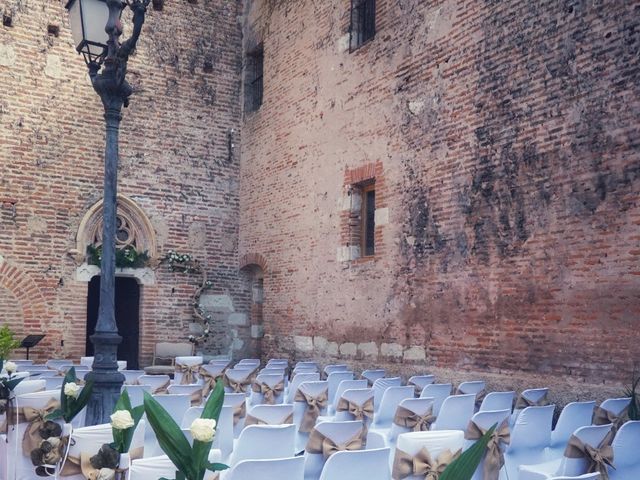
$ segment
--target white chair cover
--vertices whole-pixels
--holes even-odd
[[[374,407],[376,412],[378,411],[383,395],[388,388],[394,386],[402,386],[402,381],[400,377],[384,377],[378,379],[374,381],[373,385],[374,393]]]
[[[182,372],[178,371],[178,366],[182,365],[190,367],[203,364],[203,356],[177,356],[175,359],[176,370],[174,374],[174,378],[173,383],[177,384],[181,384],[182,380],[183,374]],[[190,383],[199,383],[199,376],[196,372],[193,376],[194,381]]]
[[[409,385],[410,386],[394,386],[387,388],[382,397],[380,405],[375,415],[374,422],[372,426],[375,429],[390,429],[397,409],[403,400],[409,399],[413,399],[415,391],[413,386]]]
[[[491,411],[508,409],[511,413],[515,396],[515,391],[506,391],[504,392],[489,392],[482,401],[479,411]]]
[[[293,413],[294,409],[293,404],[278,404],[276,405],[257,405],[249,410],[248,415],[250,415],[259,421],[269,425],[280,425],[289,423],[293,425]],[[286,420],[290,420],[290,422],[286,422]]]
[[[560,457],[571,435],[574,431],[583,426],[587,426],[591,424],[595,402],[591,401],[588,402],[572,402],[567,404],[561,412],[555,427],[551,434],[550,449],[559,451],[556,456]]]
[[[429,385],[435,382],[435,375],[417,375],[409,378],[407,384],[408,385],[413,385],[416,392],[416,396],[419,396],[425,386]]]
[[[241,407],[244,405],[245,414],[244,413],[238,417],[238,421],[234,424],[233,429],[233,437],[238,438],[241,432],[244,427],[245,416],[246,412],[246,395],[243,393],[225,393],[223,402],[223,406],[231,407],[234,412],[236,411],[240,412]]]
[[[343,395],[346,390],[353,389],[366,388],[368,387],[368,383],[366,379],[356,380],[350,379],[348,380],[342,380],[338,386],[334,397],[333,402],[330,401],[327,411],[328,416],[331,417],[335,416],[336,410],[335,409],[338,401]],[[331,418],[323,418],[322,421],[326,421],[331,420]]]
[[[353,438],[354,436],[363,431],[363,424],[359,421],[332,421],[328,422],[320,422],[314,428],[323,435],[339,445]],[[305,450],[305,478],[317,479],[320,475],[323,469],[326,460],[322,453],[310,453]]]
[[[169,478],[175,478],[176,469],[170,459],[165,455],[151,457],[132,461],[129,471],[129,480],[155,480],[162,477]],[[212,463],[221,461],[221,451],[212,448],[207,459]],[[212,480],[215,476],[214,472],[207,471],[205,475],[205,480]]]
[[[138,382],[139,377],[140,377],[144,374],[144,370],[122,370],[121,372],[125,377],[125,382],[124,380],[125,385],[136,385]]]
[[[337,391],[339,386],[342,381],[347,380],[354,380],[354,375],[352,371],[336,371],[329,373],[327,377],[328,387],[328,391],[329,407],[335,405],[335,401],[337,397]]]
[[[284,371],[278,370],[278,373],[261,373],[256,376],[255,383],[259,386],[264,383],[269,387],[273,388],[282,382],[282,391],[274,395],[274,403],[278,404],[282,403],[285,395],[284,388]],[[252,384],[250,395],[250,403],[253,405],[257,405],[265,403],[265,401],[263,393],[254,391]]]
[[[308,373],[298,373],[294,375],[289,385],[285,401],[288,403],[292,403],[295,396],[296,391],[301,383],[308,381],[320,381],[320,374],[316,372],[310,372]]]
[[[324,373],[327,378],[331,373],[335,372],[339,372],[350,371],[349,367],[345,364],[330,364],[325,366],[324,371],[323,369]]]
[[[132,407],[138,406],[143,404],[143,398],[144,400],[143,392],[145,391],[152,394],[152,387],[149,385],[123,385],[122,390],[126,389],[130,399]]]
[[[368,381],[368,386],[372,386],[375,381],[380,378],[384,378],[385,374],[385,369],[369,369],[362,372],[361,377]]]
[[[457,430],[443,431],[412,432],[400,434],[397,439],[397,449],[402,451],[409,455],[414,456],[424,447],[432,458],[437,458],[440,454],[446,450],[450,450],[454,454],[463,448],[464,440],[464,432]],[[405,480],[424,480],[423,476],[413,475],[405,478]]]
[[[432,430],[460,430],[464,431],[467,427],[469,422],[473,415],[475,410],[476,394],[467,394],[450,396],[445,399],[439,412],[436,420],[432,426]]]
[[[234,466],[241,461],[245,460],[282,458],[294,456],[295,429],[295,425],[251,425],[244,428],[239,437],[235,445],[229,461],[229,466]]]
[[[638,447],[640,444],[640,421],[628,421],[618,430],[612,444],[614,455],[615,470],[611,469],[609,471],[610,480],[615,480],[636,479],[640,478],[640,456],[638,453]]]
[[[437,416],[444,401],[447,397],[451,395],[452,388],[452,384],[449,383],[445,384],[430,384],[425,386],[420,395],[420,397],[427,398],[433,398],[434,402],[433,409],[433,414]]]
[[[170,383],[170,379],[169,375],[145,375],[138,376],[138,381],[139,385],[149,385],[153,394],[163,389],[168,387]]]
[[[479,427],[484,430],[487,430],[496,424],[498,428],[503,422],[508,421],[511,411],[511,407],[509,409],[479,412],[473,415],[471,420]],[[483,470],[484,466],[484,457],[483,457],[471,480],[484,480]],[[478,440],[465,440],[464,450],[465,450],[471,447]],[[501,450],[504,454],[505,447],[504,445],[500,445]]]
[[[391,476],[389,464],[390,448],[380,448],[378,449],[372,449],[356,451],[340,451],[328,458],[324,465],[322,472],[319,480],[367,479],[365,480],[390,480]]]
[[[224,476],[225,480],[246,480],[250,479],[271,480],[303,480],[304,476],[304,457],[293,457],[276,459],[246,460],[240,462],[234,467]]]

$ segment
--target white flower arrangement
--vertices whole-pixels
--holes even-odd
[[[118,410],[110,416],[111,420],[111,424],[114,429],[120,430],[124,430],[133,427],[135,423],[133,418],[129,411],[125,410]]]
[[[64,393],[67,397],[78,398],[81,388],[79,385],[74,382],[69,382],[64,384]]]
[[[203,442],[208,442],[212,441],[215,435],[216,420],[212,419],[196,418],[192,423],[190,427],[190,431],[194,440],[197,440]]]
[[[13,374],[17,369],[17,365],[14,362],[8,361],[4,363],[4,368],[9,375]]]

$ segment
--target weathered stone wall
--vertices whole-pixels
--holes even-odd
[[[443,380],[483,376],[496,385],[521,387],[547,383],[568,398],[580,395],[579,383],[592,396],[607,393],[629,379],[640,352],[637,330],[640,307],[639,247],[640,135],[639,7],[632,2],[550,1],[377,1],[377,37],[354,53],[348,53],[349,0],[249,2],[245,10],[245,48],[265,42],[264,103],[259,111],[245,115],[242,140],[240,254],[262,255],[266,260],[263,309],[265,354],[383,366],[400,373],[435,369]],[[366,175],[376,177],[376,256],[369,260],[353,259],[344,226],[351,205],[347,193],[351,180]]]
[[[71,252],[82,217],[102,195],[104,133],[101,102],[91,87],[82,58],[74,52],[64,3],[39,0],[3,0],[0,4],[5,23],[0,28],[0,220],[0,285],[2,302],[16,298],[19,302],[0,306],[0,323],[9,322],[19,334],[44,332],[48,337],[33,353],[43,356],[78,356],[84,354],[87,280],[79,281],[76,272],[79,264]],[[240,3],[235,0],[213,0],[204,2],[165,2],[162,12],[150,9],[137,52],[129,61],[129,79],[135,91],[122,123],[119,189],[143,210],[153,227],[160,257],[170,249],[191,254],[203,263],[214,286],[208,293],[224,303],[224,308],[213,309],[215,336],[206,348],[213,353],[227,353],[233,344],[237,354],[247,354],[249,324],[227,328],[230,313],[248,314],[249,288],[240,280],[237,262],[239,150],[234,146],[239,142],[241,46]],[[141,286],[141,363],[149,362],[155,341],[185,341],[192,316],[192,296],[201,277],[170,272],[165,264],[155,270],[155,284]],[[19,309],[21,320],[15,321],[14,309]],[[126,12],[125,27],[131,26]]]

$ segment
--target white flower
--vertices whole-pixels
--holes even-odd
[[[81,387],[75,383],[74,382],[70,382],[65,384],[64,389],[64,394],[69,397],[77,398],[81,389]]]
[[[111,424],[113,428],[120,430],[128,429],[134,426],[134,421],[129,411],[125,410],[118,410],[110,416],[111,420]]]
[[[13,373],[17,370],[17,366],[14,362],[8,361],[4,363],[4,368],[8,374],[12,374]]]
[[[211,441],[214,437],[215,433],[216,422],[214,419],[210,419],[196,418],[192,423],[190,429],[193,439],[203,442],[207,442]]]
[[[98,472],[96,478],[96,480],[113,480],[115,477],[115,470],[108,468],[101,468]]]

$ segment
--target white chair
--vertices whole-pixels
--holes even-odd
[[[525,464],[536,464],[545,460],[545,450],[550,444],[552,421],[555,405],[523,408],[512,429],[511,441],[505,452],[505,466],[508,478],[517,478],[519,466]]]
[[[204,400],[202,396],[202,385],[198,384],[189,384],[185,385],[170,385],[168,388],[168,394],[173,395],[189,395],[191,402],[191,406],[197,406],[202,404]]]
[[[317,372],[318,370],[319,372],[318,364],[314,361],[298,361],[295,366],[295,368],[315,368]]]
[[[344,380],[353,380],[354,376],[353,372],[349,371],[336,371],[331,373],[327,376],[328,388],[328,395],[329,405],[333,406],[336,398],[336,394],[340,383]]]
[[[92,368],[94,357],[92,356],[82,356],[80,360],[80,365],[86,366],[87,367]]]
[[[14,395],[20,395],[48,390],[55,390],[55,388],[51,389],[46,388],[47,383],[46,379],[39,379],[35,380],[24,380],[14,387]]]
[[[480,406],[479,411],[491,411],[508,409],[511,413],[513,405],[513,400],[515,396],[515,391],[506,391],[504,392],[489,392],[482,401]]]
[[[18,366],[23,365],[33,365],[34,360],[20,359],[10,359],[9,361],[13,362],[14,363]]]
[[[57,376],[55,377],[47,377],[42,380],[45,381],[46,385],[44,389],[49,390],[53,390],[60,389],[65,378]],[[23,383],[25,382],[20,382]]]
[[[343,395],[346,390],[353,389],[367,388],[368,384],[366,378],[361,380],[344,380],[340,382],[336,391],[332,402],[330,402],[327,412],[329,417],[335,415],[337,402]],[[331,420],[331,418],[323,418],[322,421],[326,421]]]
[[[476,395],[480,393],[485,390],[486,384],[484,381],[466,381],[460,383],[458,387],[456,392],[459,394],[474,394]]]
[[[260,391],[256,391],[256,389],[260,390],[264,388],[274,389],[273,392],[273,403],[278,404],[282,403],[284,398],[284,373],[276,373],[272,374],[268,373],[261,373],[257,375],[251,390],[250,402],[252,405],[256,405],[266,403],[265,395]],[[278,386],[280,386],[282,390],[277,391]]]
[[[142,459],[133,460],[129,468],[129,475],[128,480],[153,480],[164,477],[167,478],[175,478],[176,468],[171,461],[166,455],[151,457],[146,457]],[[221,454],[220,450],[212,449],[209,454],[208,459],[212,463],[221,461]],[[212,480],[215,476],[214,472],[207,471],[203,480]]]
[[[15,374],[16,378],[19,376],[29,376],[34,377],[31,379],[40,379],[56,377],[63,378],[58,371],[52,370],[45,370],[47,371],[33,372],[34,373],[26,372],[18,372]]]
[[[127,361],[123,360],[117,360],[118,370],[118,371],[122,371],[127,369]]]
[[[348,443],[352,439],[357,437],[361,438],[364,430],[362,422],[358,421],[329,421],[319,423],[315,426],[315,430],[325,437],[329,439],[337,445]],[[318,479],[327,460],[322,453],[309,451],[309,445],[305,449],[305,479]]]
[[[167,375],[148,375],[146,374],[138,377],[138,385],[148,385],[151,387],[151,391],[154,393],[161,391],[169,387],[170,381],[170,377]]]
[[[224,462],[227,459],[233,450],[233,443],[234,439],[233,432],[233,408],[229,406],[223,406],[217,423],[216,432],[212,445],[212,449],[219,449],[221,453],[221,457]],[[180,424],[182,431],[189,430],[191,425],[194,420],[201,417],[204,407],[191,407],[186,411]],[[190,434],[185,436],[190,440]]]
[[[385,374],[385,369],[369,369],[362,372],[361,377],[367,380],[369,385],[367,386],[372,386],[375,381],[380,378],[384,378]]]
[[[123,385],[122,390],[126,389],[130,399],[132,407],[138,406],[143,404],[144,396],[143,392],[151,393],[151,385]]]
[[[49,369],[56,370],[62,370],[64,366],[65,367],[68,367],[73,366],[73,361],[68,359],[49,359],[45,364]]]
[[[178,425],[180,425],[184,416],[184,414],[191,406],[191,395],[181,395],[175,394],[171,395],[165,394],[153,394],[153,398],[161,405]],[[160,455],[162,451],[155,435],[151,428],[147,428],[145,436],[145,455],[152,456]]]
[[[413,386],[392,386],[385,390],[380,403],[380,406],[375,415],[372,428],[377,429],[390,429],[397,409],[403,400],[409,399],[413,399],[415,390]]]
[[[564,456],[559,459],[532,465],[521,465],[518,470],[518,480],[530,480],[547,479],[556,476],[575,476],[585,474],[588,466],[588,461],[584,458],[569,458]],[[573,434],[583,442],[591,447],[598,448],[607,435],[611,432],[612,424],[607,425],[593,426],[586,426],[578,428]]]
[[[292,372],[292,376],[294,376],[301,373],[319,373],[318,369],[315,367],[296,367]]]
[[[233,412],[233,434],[234,438],[238,438],[244,426],[246,411],[246,395],[243,393],[225,393],[223,401],[223,406],[231,407]]]
[[[413,432],[400,434],[397,439],[397,444],[396,455],[399,450],[413,457],[424,448],[428,451],[431,458],[436,459],[445,451],[448,450],[453,454],[463,449],[464,441],[464,435],[463,431],[454,430],[450,431],[435,431]],[[404,480],[423,480],[425,476],[417,475],[410,475]],[[393,459],[389,462],[393,465]]]
[[[286,397],[286,403],[292,403],[296,392],[300,384],[304,382],[311,381],[320,381],[320,374],[317,372],[309,373],[299,373],[295,374],[293,378],[289,384],[288,391]]]
[[[419,416],[424,416],[428,411],[432,410],[434,401],[430,398],[410,398],[401,401],[399,407],[403,407],[409,410]],[[391,446],[395,446],[397,438],[400,434],[411,432],[412,430],[403,425],[399,425],[393,422],[390,428],[385,435],[385,444]],[[369,433],[370,435],[375,431],[370,429]],[[368,445],[370,444],[368,439]]]
[[[458,395],[450,396],[445,399],[434,423],[431,430],[465,430],[475,411],[476,394],[465,394]]]
[[[614,423],[616,429],[620,426],[624,420],[624,413],[628,407],[631,401],[631,397],[625,397],[621,398],[612,398],[604,400],[599,407],[595,409],[593,421],[594,424],[601,424]],[[607,415],[598,415],[599,412],[605,411]]]
[[[274,459],[246,460],[240,462],[232,468],[224,476],[225,480],[246,480],[256,478],[263,480],[303,480],[304,476],[304,457],[294,457]]]
[[[424,388],[425,387],[435,382],[435,375],[417,375],[409,378],[407,384],[414,386],[415,390],[415,396],[419,396]]]
[[[587,426],[591,424],[595,402],[590,400],[587,402],[572,402],[567,404],[561,412],[555,427],[551,434],[550,447],[551,450],[559,450],[557,455],[553,455],[560,457],[572,433],[582,426]]]
[[[243,460],[272,459],[289,457],[294,456],[295,452],[294,442],[295,442],[295,425],[249,425],[243,429],[235,444],[234,449],[230,457],[229,465],[234,466]]]
[[[515,424],[518,416],[525,407],[517,405],[521,400],[524,405],[528,404],[531,406],[543,406],[548,404],[547,397],[549,389],[545,387],[546,388],[539,388],[527,389],[521,392],[520,396],[517,399],[511,418],[511,425]]]
[[[286,368],[278,367],[268,366],[259,370],[259,374],[271,374],[280,375],[284,377],[286,372]]]
[[[7,439],[6,448],[7,458],[12,460],[7,463],[7,478],[13,480],[32,480],[35,476],[34,467],[29,456],[30,452],[23,452],[22,445],[22,440],[29,423],[18,423],[17,425],[9,427],[7,431]],[[15,400],[15,405],[17,409],[28,406],[40,410],[46,407],[51,400],[60,401],[60,390],[53,391],[40,391],[16,395]],[[57,420],[56,423],[62,424],[62,420]]]
[[[382,397],[384,393],[389,387],[402,385],[402,381],[400,377],[384,377],[378,379],[374,381],[373,385],[374,393],[374,408],[376,412],[378,411]]]
[[[609,468],[609,474],[610,480],[617,480],[640,479],[640,456],[638,453],[638,447],[640,444],[640,421],[628,421],[621,426],[613,440],[612,445],[614,456],[614,460],[615,470]]]
[[[355,451],[343,451],[337,452],[327,459],[325,463],[320,476],[320,480],[334,480],[355,479],[378,480],[391,480],[391,475],[389,464],[390,448],[380,448]]]
[[[243,393],[248,396],[251,391],[251,378],[254,372],[254,368],[241,368],[235,367],[232,369],[225,370],[225,392],[230,393]]]
[[[28,364],[24,365],[17,365],[17,372],[23,372],[25,371],[30,373],[34,373],[52,370],[45,365],[39,365]]]
[[[338,372],[350,371],[349,367],[345,364],[332,364],[325,366],[325,367],[323,371],[326,377],[328,378],[328,377],[331,373]]]
[[[471,421],[485,432],[495,425],[498,429],[505,421],[508,428],[508,422],[511,412],[511,408],[500,410],[478,412],[474,414]],[[471,480],[483,480],[484,457],[477,468]],[[472,446],[478,440],[465,440],[465,444],[464,449],[466,450]],[[503,445],[501,441],[500,448],[503,453],[507,445]]]
[[[349,389],[344,391],[339,400],[336,408],[339,407],[340,400],[346,401],[348,405],[355,405],[359,407],[364,407],[366,403],[374,400],[374,390],[371,388],[360,388],[358,389]],[[373,418],[366,415],[367,414],[362,413],[362,418],[358,418],[348,410],[341,411],[336,411],[335,420],[338,421],[361,420],[367,426],[371,424]]]
[[[127,385],[133,385],[137,384],[138,378],[143,375],[144,375],[144,370],[122,370],[121,372],[125,377],[125,381],[123,382]]]
[[[308,407],[306,400],[304,401],[297,400],[293,402],[294,414],[294,423],[296,426],[297,431],[296,440],[296,451],[302,450],[306,444],[310,432],[303,432],[299,431],[303,419]],[[307,395],[312,398],[322,397],[324,394],[328,395],[328,381],[313,381],[309,382],[302,382],[298,388],[302,393]],[[320,418],[327,413],[327,406],[319,409],[318,414]]]
[[[238,366],[249,366],[257,369],[260,365],[261,363],[260,359],[251,359],[247,358],[249,359],[242,359],[235,365]]]
[[[175,364],[176,370],[174,374],[174,384],[182,384],[183,372],[179,371],[180,366],[191,367],[195,367],[203,365],[203,356],[177,356],[175,359]],[[189,383],[202,383],[198,381],[200,377],[198,373],[193,373],[193,381]]]
[[[274,425],[293,424],[293,414],[294,408],[293,404],[279,404],[275,405],[257,405],[250,409],[246,416],[251,416],[260,422],[261,424]]]
[[[434,400],[433,409],[433,414],[437,416],[444,401],[447,397],[451,395],[452,388],[452,384],[449,383],[445,384],[430,384],[425,386],[420,395],[420,397],[425,398],[431,398]]]

